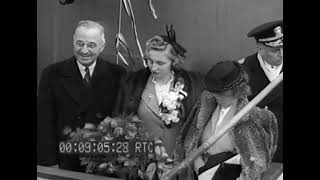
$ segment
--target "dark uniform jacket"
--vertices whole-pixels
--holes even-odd
[[[275,115],[277,120],[279,133],[279,137],[277,146],[277,150],[274,156],[273,161],[274,162],[283,162],[283,80],[279,85],[262,100],[257,106],[263,108],[267,106],[269,110],[273,112]],[[260,65],[260,64],[257,57],[257,53],[253,54],[253,55],[246,57],[243,63],[249,75],[250,79],[250,86],[252,91],[252,95],[247,98],[251,100],[270,83],[269,79],[268,79]]]
[[[37,150],[37,164],[42,165],[50,165],[59,164],[60,168],[69,170],[80,171],[84,170],[80,166],[78,157],[59,154],[59,150],[58,146],[60,141],[66,140],[67,137],[63,135],[63,130],[67,128],[74,130],[77,128],[83,128],[84,124],[88,122],[97,124],[107,116],[111,116],[112,111],[114,107],[121,76],[125,73],[125,70],[119,66],[110,63],[99,58],[97,60],[96,65],[91,78],[91,87],[86,87],[83,83],[82,77],[76,62],[76,57],[71,58],[51,65],[43,70],[39,86],[38,93]]]

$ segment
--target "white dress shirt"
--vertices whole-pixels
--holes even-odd
[[[171,83],[174,79],[174,75],[172,74],[170,79],[167,83],[162,85],[155,81],[153,77],[152,76],[152,81],[155,85],[155,90],[159,105],[162,103],[164,97],[167,96],[168,93],[170,89],[171,85]]]
[[[85,70],[86,67],[82,65],[82,64],[77,61],[77,64],[81,74],[81,75],[83,79],[86,73]],[[96,64],[96,60],[92,65],[89,66],[89,70],[90,76],[91,78]]]
[[[277,76],[279,76],[280,73],[282,69],[283,65],[283,62],[281,65],[277,66],[272,66],[266,62],[264,61],[263,60],[260,54],[258,53],[257,57],[261,67],[270,81],[274,80]]]

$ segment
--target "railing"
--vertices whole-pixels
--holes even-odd
[[[78,172],[72,171],[63,170],[58,168],[46,167],[37,165],[37,180],[58,180],[56,179],[63,180],[120,180],[122,179],[113,178],[102,176],[95,175]]]

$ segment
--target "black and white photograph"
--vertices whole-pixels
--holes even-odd
[[[283,98],[283,0],[103,0],[37,0],[37,141],[37,180],[283,180]]]

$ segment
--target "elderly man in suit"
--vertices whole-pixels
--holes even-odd
[[[283,71],[283,20],[278,20],[270,22],[257,26],[248,33],[248,37],[254,37],[258,48],[258,53],[253,54],[238,61],[245,66],[250,78],[250,86],[252,91],[252,95],[247,99],[251,100],[273,80]],[[283,142],[283,81],[278,86],[263,99],[257,106],[266,107],[275,114],[277,120],[279,133],[279,137],[277,146],[277,150],[273,158],[273,162],[283,163],[283,148],[282,150]]]
[[[73,36],[74,56],[66,60],[50,65],[43,70],[39,86],[38,95],[37,159],[37,164],[49,166],[57,165],[62,169],[77,171],[83,171],[84,167],[81,166],[77,155],[71,155],[59,154],[58,142],[66,140],[68,132],[76,130],[78,128],[91,128],[101,122],[105,117],[110,116],[113,110],[116,96],[121,76],[126,72],[122,67],[110,63],[98,57],[103,50],[105,46],[104,28],[97,22],[87,20],[79,22],[76,28]]]

